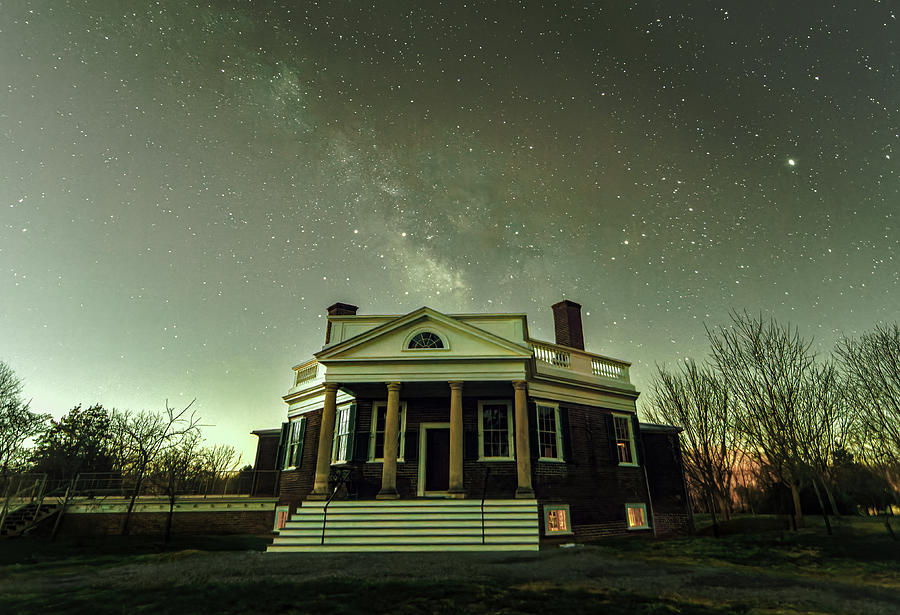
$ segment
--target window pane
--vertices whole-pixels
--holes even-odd
[[[632,528],[635,527],[642,527],[647,525],[645,516],[644,507],[631,506],[627,508],[627,517],[628,527]]]
[[[559,458],[558,452],[556,421],[556,408],[547,406],[537,406],[538,424],[538,433],[539,453],[540,457],[555,459]]]
[[[482,405],[482,439],[483,445],[482,456],[487,457],[509,457],[509,424],[508,409],[505,404]]]

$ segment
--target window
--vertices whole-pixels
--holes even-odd
[[[331,463],[344,463],[350,460],[352,453],[351,449],[352,445],[353,430],[355,419],[355,405],[349,405],[337,409],[336,415],[332,449]]]
[[[563,460],[560,423],[558,406],[543,404],[537,404],[537,434],[538,454],[540,460]]]
[[[627,415],[613,415],[618,460],[620,465],[637,465],[632,427],[631,417]]]
[[[275,523],[273,531],[277,532],[285,528],[287,522],[290,518],[290,506],[277,506],[276,509]]]
[[[444,345],[442,339],[437,334],[427,331],[416,334],[410,341],[407,347],[410,349],[443,349]]]
[[[568,505],[549,505],[544,507],[544,524],[545,535],[561,535],[573,533],[570,523],[570,513]]]
[[[284,449],[284,458],[282,468],[285,469],[292,467],[300,467],[301,463],[303,443],[305,433],[306,421],[306,417],[300,417],[289,422],[289,427],[287,445]]]
[[[369,462],[374,462],[383,461],[384,441],[384,436],[387,408],[387,401],[377,402],[373,403],[372,420],[368,457]],[[399,437],[398,462],[404,462],[403,456],[405,443],[406,419],[406,403],[401,401],[399,412]]]
[[[627,526],[629,530],[645,529],[649,529],[646,508],[645,504],[626,504],[626,516]]]
[[[479,460],[514,460],[512,409],[510,401],[500,400],[502,401],[479,401]]]

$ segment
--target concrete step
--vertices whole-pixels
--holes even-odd
[[[331,502],[326,511],[324,502],[304,502],[279,533],[269,551],[367,551],[536,550],[539,539],[537,505],[535,500],[488,500],[483,505],[480,500],[431,499],[425,500],[341,501]],[[322,545],[323,525],[325,539]]]
[[[267,548],[267,552],[278,552],[282,553],[295,552],[339,553],[344,552],[408,552],[487,551],[539,551],[539,544],[520,543],[516,544],[431,544],[424,545],[420,544],[393,545],[387,546],[381,544],[333,545],[297,545],[287,544],[271,545]]]
[[[481,506],[482,500],[441,498],[432,499],[386,500],[334,500],[328,506],[329,508],[338,507],[344,507],[349,508],[362,507],[366,508],[375,507],[412,506],[417,508],[436,507],[452,507]],[[497,499],[483,501],[486,507],[498,505],[509,506],[537,507],[537,500]],[[325,501],[306,501],[302,503],[302,508],[325,508]]]

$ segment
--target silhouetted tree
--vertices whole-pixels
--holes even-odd
[[[52,478],[72,478],[82,472],[111,472],[114,468],[114,454],[111,443],[110,430],[113,419],[113,415],[98,404],[85,408],[79,405],[75,407],[57,421],[52,419],[49,428],[38,437],[31,460],[35,471],[45,472]]]
[[[647,417],[652,421],[680,426],[684,464],[689,481],[698,487],[709,504],[715,528],[715,510],[718,505],[724,520],[730,519],[730,505],[733,474],[740,449],[736,441],[735,417],[723,379],[708,367],[700,367],[690,359],[678,371],[670,372],[659,365],[652,387]]]
[[[737,424],[750,453],[757,456],[761,467],[765,466],[791,491],[794,526],[802,523],[800,491],[809,478],[810,470],[802,453],[801,444],[810,438],[803,430],[812,424],[805,415],[809,408],[803,404],[803,390],[814,361],[809,342],[801,338],[797,329],[783,326],[772,319],[753,318],[746,313],[735,313],[731,316],[732,326],[715,332],[707,329],[715,363],[738,407]]]
[[[24,400],[22,382],[5,362],[0,361],[0,474],[4,474],[14,467],[21,467],[26,460],[25,442],[43,433],[50,415],[34,413],[30,409],[30,403]]]
[[[199,429],[199,420],[194,413],[188,413],[192,403],[180,411],[167,406],[166,413],[162,414],[145,411],[137,413],[124,413],[118,416],[115,430],[122,432],[124,471],[128,473],[133,483],[122,531],[123,535],[127,534],[136,499],[140,493],[148,473],[161,454],[175,439]]]

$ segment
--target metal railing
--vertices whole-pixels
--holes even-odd
[[[64,491],[70,484],[70,495],[81,498],[130,497],[138,484],[136,477],[118,472],[96,472],[92,473],[81,473],[71,479],[48,479],[46,474],[26,474],[0,477],[0,494],[4,499],[2,506],[30,503],[46,495]],[[175,496],[193,496],[206,498],[239,496],[264,497],[277,495],[280,471],[274,470],[254,470],[248,467],[215,472],[199,471],[194,475],[177,482],[175,486]],[[163,497],[169,494],[169,485],[164,476],[158,473],[151,473],[145,476],[138,492],[138,497]]]

